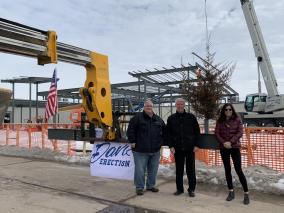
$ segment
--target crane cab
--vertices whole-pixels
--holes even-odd
[[[267,94],[263,93],[256,93],[254,94],[250,94],[246,96],[245,105],[245,110],[248,112],[252,112],[263,113],[265,112],[265,108],[266,104]]]

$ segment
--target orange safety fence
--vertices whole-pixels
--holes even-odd
[[[241,149],[243,167],[246,167],[252,165],[263,165],[280,172],[284,172],[284,128],[264,127],[246,127],[241,141],[242,148]],[[30,149],[34,147],[47,148],[60,152],[66,153],[68,155],[75,155],[76,141],[56,140],[49,140],[47,134],[48,128],[79,128],[71,124],[37,124],[29,123],[27,124],[4,124],[0,126],[0,145],[9,145],[21,147],[25,147]],[[210,166],[215,165],[222,165],[220,154],[218,150],[199,149],[196,153],[196,158]],[[160,164],[169,164],[174,163],[174,155],[162,147],[161,154]],[[210,133],[214,133],[214,128],[210,128]],[[203,127],[200,132],[204,132]],[[83,149],[83,154],[86,153]],[[168,153],[163,155],[164,152]]]
[[[75,128],[70,124],[38,124],[29,123],[25,124],[2,124],[0,128],[0,145],[6,145],[29,148],[30,149],[36,147],[43,148],[41,149],[47,148],[70,155],[74,154],[73,150],[75,146],[76,141],[54,140],[49,140],[47,132],[48,132],[48,128]]]
[[[244,167],[255,165],[259,165],[266,166],[270,168],[279,172],[284,172],[284,128],[268,127],[245,127],[244,130],[243,136],[241,139],[241,146],[242,162]],[[222,162],[220,154],[218,150],[199,150],[196,154],[196,159],[202,161],[208,165],[222,165]]]

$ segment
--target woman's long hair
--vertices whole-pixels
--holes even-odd
[[[217,120],[218,123],[222,123],[222,122],[226,121],[225,109],[229,106],[232,110],[232,115],[231,119],[236,119],[238,116],[236,113],[234,108],[232,104],[228,103],[226,103],[226,105],[225,103],[221,109],[221,111],[218,119]]]

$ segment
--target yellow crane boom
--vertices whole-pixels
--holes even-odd
[[[104,132],[104,136],[106,140],[114,140],[116,137],[113,125],[113,121],[111,99],[111,88],[109,79],[108,56],[70,45],[58,42],[56,32],[52,31],[45,31],[30,27],[25,25],[0,18],[0,51],[19,55],[37,58],[39,66],[50,63],[56,63],[60,61],[74,64],[84,66],[86,70],[86,78],[84,86],[80,89],[80,93],[82,96],[83,106],[86,112],[89,121],[103,128]]]

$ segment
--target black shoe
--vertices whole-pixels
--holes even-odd
[[[136,189],[136,194],[140,196],[144,194],[143,189]]]
[[[177,191],[173,194],[176,196],[180,195],[184,193],[184,191]]]
[[[146,189],[148,191],[155,192],[159,192],[159,189],[154,187]]]
[[[234,199],[235,197],[234,191],[229,191],[229,193],[226,199],[226,201],[230,201]]]
[[[249,198],[249,194],[244,194],[244,198],[243,203],[244,205],[248,205],[250,202]]]
[[[189,198],[190,197],[195,197],[195,192],[193,191],[188,191]]]

